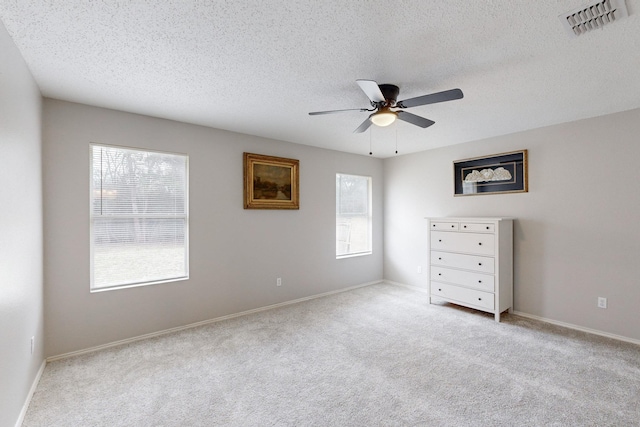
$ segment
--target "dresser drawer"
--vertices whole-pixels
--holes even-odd
[[[431,272],[430,274],[431,280],[435,281],[444,282],[461,285],[472,288],[489,292],[494,292],[494,276],[490,275],[446,268],[443,267],[431,266]]]
[[[468,233],[453,232],[433,231],[430,237],[430,250],[450,252],[458,252],[470,254],[493,256],[495,252],[495,236],[492,234]]]
[[[431,282],[431,295],[444,298],[466,305],[476,306],[488,310],[494,310],[494,294],[489,293],[472,289],[465,288],[453,285],[436,282]]]
[[[479,223],[461,222],[459,228],[460,231],[472,232],[485,233],[495,233],[495,225],[490,223]]]
[[[431,230],[450,231],[458,231],[459,229],[459,223],[457,222],[431,222]]]
[[[439,266],[457,268],[476,271],[489,274],[494,274],[495,270],[495,258],[444,252],[432,251],[430,257],[431,265],[435,265]]]

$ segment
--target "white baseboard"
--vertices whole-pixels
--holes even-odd
[[[522,317],[528,318],[560,326],[579,331],[601,336],[618,340],[638,345],[640,345],[640,340],[635,339],[602,331],[584,327],[577,325],[554,320],[514,310],[512,314]]]
[[[273,309],[335,294],[345,292],[359,288],[381,283],[385,281],[381,280],[366,283],[350,287],[318,294],[289,301],[266,306],[233,314],[215,318],[182,326],[130,338],[109,343],[85,349],[48,357],[45,362],[50,362],[75,356],[81,355],[143,340],[168,334],[213,323]]]
[[[21,427],[23,422],[31,400],[34,394],[38,384],[46,366],[47,361],[44,359],[32,383],[32,385],[27,396],[24,404],[14,427]]]
[[[395,286],[399,286],[407,288],[428,294],[429,292],[428,288],[418,287],[419,286],[410,285],[398,282],[391,281],[389,280],[384,280],[384,282]]]
[[[514,310],[512,314],[522,317],[528,318],[564,327],[571,329],[580,331],[613,339],[638,345],[640,345],[640,340],[635,339],[602,331],[588,328],[580,326],[538,316]],[[418,291],[428,293],[428,289],[387,280],[383,281],[396,286],[400,286],[412,289]]]

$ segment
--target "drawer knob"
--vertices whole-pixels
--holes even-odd
[[[441,288],[439,288],[438,291],[441,291]]]
[[[436,227],[436,224],[431,225],[434,227]]]
[[[441,238],[440,240],[439,238],[438,242],[442,242]]]
[[[481,242],[478,243],[481,247],[482,243]]]
[[[479,301],[483,300],[481,299],[483,298],[478,298]]]
[[[454,228],[456,226],[452,225],[451,224],[451,228]]]
[[[467,228],[466,224],[465,226],[464,224],[463,228]]]
[[[440,258],[439,256],[438,260],[442,260],[441,256]]]
[[[488,226],[486,228],[488,231],[490,227]]]
[[[443,274],[439,273],[438,272],[438,276],[441,276]]]
[[[478,263],[479,266],[482,266],[482,263]]]
[[[481,279],[480,281],[479,279],[478,283],[482,283]]]

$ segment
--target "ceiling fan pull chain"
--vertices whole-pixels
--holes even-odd
[[[395,126],[395,130],[396,144],[395,154],[398,154],[398,123],[396,122]]]
[[[370,150],[369,155],[372,155],[372,136],[373,128],[370,128]]]

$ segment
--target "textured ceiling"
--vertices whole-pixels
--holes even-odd
[[[605,28],[571,39],[561,25],[558,15],[586,4],[583,0],[457,0],[442,1],[302,0],[191,0],[92,0],[0,0],[0,18],[22,53],[44,96],[365,155],[372,142],[374,157],[394,156],[396,140],[400,154],[425,150],[640,107],[640,0],[626,0],[630,16]],[[424,130],[404,122],[358,134],[351,133],[368,115],[359,111],[311,117],[309,111],[369,107],[368,101],[355,79],[369,79],[400,86],[399,100],[460,87],[466,96],[460,100],[412,108],[408,111],[434,120],[436,124]]]

